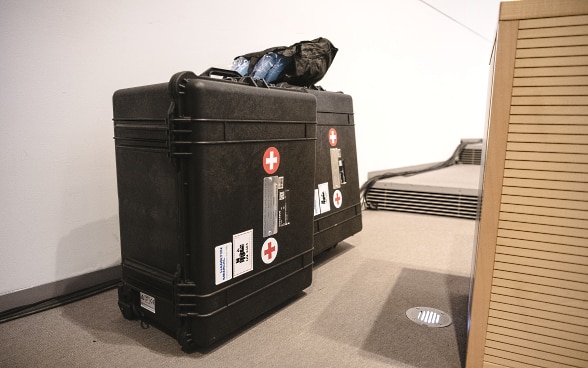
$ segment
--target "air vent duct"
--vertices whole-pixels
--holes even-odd
[[[423,169],[436,164],[423,165],[368,173],[368,179],[380,176],[384,173],[402,173],[414,171],[420,173],[415,175],[405,176],[394,176],[376,181],[366,193],[365,200],[367,209],[374,209],[462,218],[467,219],[477,219],[479,212],[479,205],[480,193],[479,186],[482,143],[473,143],[466,146],[459,153],[456,164],[429,171],[423,171]]]

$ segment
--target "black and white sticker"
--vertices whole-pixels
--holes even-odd
[[[318,199],[319,209],[321,214],[324,213],[328,212],[331,210],[330,203],[329,184],[330,183],[326,182],[318,185]]]
[[[253,260],[252,256],[253,240],[253,229],[241,233],[233,235],[233,276],[236,277],[253,270]]]

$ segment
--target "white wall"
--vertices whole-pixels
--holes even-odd
[[[453,151],[460,138],[481,137],[483,131],[489,60],[498,12],[498,0],[426,0],[456,21],[450,19],[418,0],[327,1],[300,0],[283,7],[274,1],[262,0],[251,2],[220,0],[207,2],[188,0],[152,1],[126,0],[57,0],[50,2],[35,0],[1,0],[0,13],[0,295],[113,266],[120,262],[111,97],[116,89],[167,81],[176,71],[189,70],[199,73],[210,66],[225,67],[239,54],[321,36],[329,38],[340,50],[328,74],[319,84],[329,90],[341,90],[354,96],[361,182],[369,171],[443,160]],[[458,21],[480,33],[483,38],[455,22]]]

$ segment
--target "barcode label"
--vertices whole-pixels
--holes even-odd
[[[215,247],[215,284],[218,285],[224,282],[232,279],[232,243],[230,242],[225,244]]]
[[[153,313],[155,313],[155,298],[142,292],[140,292],[140,299],[141,307]]]

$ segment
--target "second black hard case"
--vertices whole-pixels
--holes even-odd
[[[317,129],[314,216],[314,256],[318,255],[322,252],[335,246],[345,239],[361,231],[362,225],[358,170],[353,101],[350,95],[339,92],[332,92],[319,89],[307,89],[307,91],[317,97]]]

